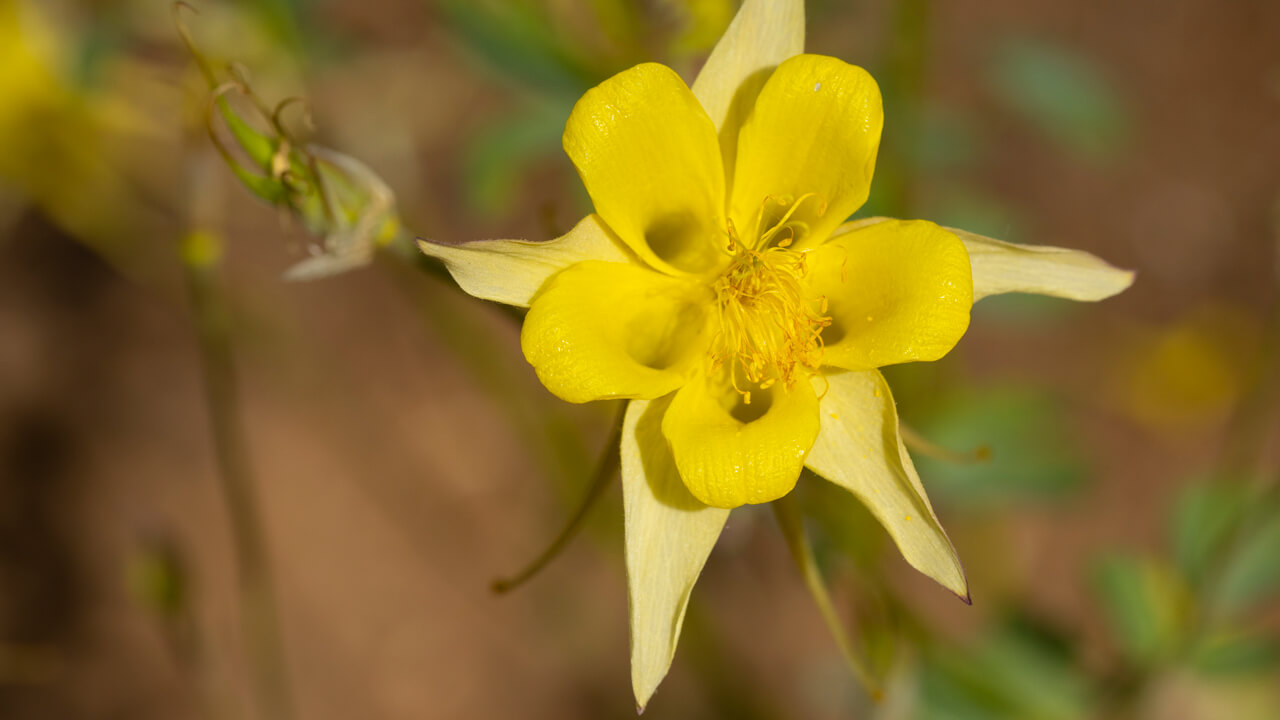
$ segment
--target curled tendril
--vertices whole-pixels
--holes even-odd
[[[309,232],[324,237],[309,259],[297,264],[285,276],[291,279],[319,277],[366,264],[376,246],[388,243],[401,232],[393,193],[379,177],[356,159],[307,143],[285,123],[285,113],[292,109],[301,114],[292,125],[308,135],[316,129],[311,106],[304,97],[292,96],[270,106],[254,91],[249,71],[243,64],[232,62],[216,66],[198,49],[182,11],[199,12],[189,4],[180,0],[172,4],[174,25],[212,92],[203,120],[211,142],[227,166],[252,193],[278,207],[282,214],[301,222]],[[233,107],[230,96],[238,95],[242,101]]]
[[[177,0],[172,4],[171,9],[174,24],[181,40],[195,61],[202,74],[211,87],[217,85],[216,74],[204,56],[196,48],[188,28],[182,16],[182,10],[186,10],[195,15],[199,15],[199,11],[193,6],[181,0]]]

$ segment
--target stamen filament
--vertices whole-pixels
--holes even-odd
[[[717,328],[710,356],[711,371],[721,370],[727,362],[729,383],[749,405],[752,393],[743,389],[743,384],[755,384],[763,391],[781,381],[786,388],[819,368],[824,347],[820,332],[833,321],[826,314],[828,306],[826,297],[812,297],[805,280],[808,272],[806,253],[789,249],[796,237],[793,217],[802,202],[819,196],[809,192],[797,199],[777,222],[751,244],[741,242],[731,221],[727,224],[728,250],[735,258],[713,287],[717,297]]]

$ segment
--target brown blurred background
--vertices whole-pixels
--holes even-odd
[[[891,373],[904,420],[953,451],[991,446],[991,467],[920,461],[921,472],[970,574],[972,609],[906,567],[875,528],[863,529],[875,557],[843,557],[842,539],[816,523],[829,577],[858,634],[882,576],[935,645],[964,663],[1010,615],[1053,628],[1082,677],[1143,678],[1130,705],[1112,705],[1110,684],[1042,717],[1094,717],[1115,706],[1149,718],[1273,717],[1275,666],[1260,665],[1261,691],[1197,680],[1171,649],[1150,670],[1126,640],[1107,577],[1132,577],[1116,559],[1168,555],[1170,509],[1185,484],[1207,476],[1273,477],[1277,474],[1276,308],[1280,227],[1280,4],[1261,0],[1141,2],[826,2],[810,2],[808,49],[870,67],[886,92],[885,142],[870,211],[923,217],[1011,240],[1084,249],[1138,273],[1133,289],[1098,306],[1020,298],[984,300],[961,347],[935,366]],[[279,280],[312,240],[217,167],[199,202],[217,208],[242,412],[280,618],[297,718],[618,718],[632,716],[619,495],[610,490],[565,555],[518,592],[498,598],[488,584],[533,558],[569,515],[608,431],[613,407],[564,405],[543,390],[519,354],[517,326],[503,313],[389,255],[356,272],[302,284]],[[177,251],[191,204],[186,177],[208,140],[184,131],[186,97],[202,91],[163,1],[0,2],[0,309],[0,717],[19,719],[253,717],[228,510],[218,484],[196,339]],[[589,209],[557,137],[580,90],[641,59],[665,59],[689,78],[733,12],[732,2],[429,2],[417,0],[282,0],[258,3],[205,2],[185,22],[210,59],[242,62],[269,103],[297,94],[311,100],[315,141],[363,160],[390,185],[409,233],[449,241],[489,237],[552,238]],[[928,674],[895,673],[886,705],[866,710],[766,511],[736,512],[695,591],[680,654],[645,717],[1019,717],[1018,705],[973,715],[929,696]],[[1253,602],[1247,633],[1274,633],[1279,619],[1273,595]],[[893,656],[917,669],[935,656],[899,640]],[[1195,592],[1158,579],[1161,597]]]

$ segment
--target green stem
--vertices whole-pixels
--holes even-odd
[[[250,462],[246,433],[242,423],[233,354],[229,305],[219,279],[222,243],[208,228],[210,159],[207,151],[193,158],[191,171],[193,208],[191,230],[183,241],[181,258],[193,322],[198,337],[203,373],[203,382],[218,471],[219,486],[227,509],[238,572],[241,624],[262,714],[272,720],[287,720],[294,715],[272,578]]]
[[[495,580],[491,586],[494,593],[505,594],[517,588],[536,575],[557,556],[580,529],[590,510],[599,499],[619,468],[621,434],[626,404],[624,401],[619,409],[612,431],[600,457],[585,495],[579,506],[561,531],[541,554],[522,570],[512,576]]]
[[[874,701],[882,700],[883,693],[852,645],[828,593],[815,559],[812,547],[803,526],[803,518],[798,504],[791,493],[772,503],[776,517],[794,561],[809,591],[851,672]]]
[[[991,461],[991,450],[989,446],[982,445],[968,452],[955,451],[936,444],[905,424],[900,423],[899,428],[900,435],[905,445],[914,452],[938,460],[958,464],[973,464]]]

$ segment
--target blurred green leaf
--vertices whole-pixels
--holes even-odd
[[[1275,638],[1249,632],[1220,632],[1206,638],[1195,647],[1192,653],[1192,663],[1197,670],[1208,676],[1226,676],[1249,675],[1274,672],[1280,665],[1280,647]]]
[[[517,85],[535,88],[543,93],[573,102],[587,90],[608,76],[610,68],[593,69],[566,46],[564,39],[556,36],[545,17],[528,2],[500,2],[468,0],[443,0],[438,4],[454,30],[454,35]]]
[[[552,154],[559,155],[561,138],[571,105],[549,103],[538,105],[514,118],[503,119],[480,130],[471,140],[466,154],[464,171],[466,193],[469,205],[478,212],[490,214],[499,212],[509,204],[530,166],[539,159]]]
[[[990,66],[989,81],[993,89],[1002,100],[1033,124],[1050,139],[1076,154],[1100,160],[1114,154],[1126,139],[1128,121],[1127,112],[1121,98],[1098,65],[1075,51],[1050,45],[1028,37],[1010,37],[998,45]]]
[[[1070,651],[1070,645],[1049,628],[1024,618],[1008,619],[973,648],[940,647],[930,651],[921,673],[921,705],[918,717],[922,720],[1066,720],[1090,717],[1094,692]]]
[[[966,118],[951,111],[943,105],[924,107],[920,112],[908,116],[909,124],[894,130],[908,136],[902,151],[906,158],[919,172],[934,172],[970,165],[978,155],[978,139],[975,130]]]
[[[1171,520],[1171,546],[1174,563],[1193,587],[1197,587],[1214,569],[1214,565],[1233,526],[1240,522],[1245,508],[1245,495],[1239,486],[1222,483],[1194,483],[1183,489],[1174,504]]]
[[[990,460],[960,463],[932,458],[916,452],[913,456],[922,476],[927,479],[930,495],[938,501],[956,507],[981,508],[1031,500],[1058,499],[1076,490],[1085,476],[1085,469],[1062,422],[1059,404],[1051,395],[1034,389],[1017,387],[991,387],[955,392],[944,400],[936,413],[918,426],[921,433],[928,440],[947,449],[963,453],[985,446],[990,448]]]
[[[1170,658],[1178,649],[1185,628],[1190,599],[1186,588],[1169,568],[1152,560],[1118,552],[1102,556],[1093,567],[1093,586],[1118,646],[1133,664],[1144,667],[1155,665]]]
[[[1280,589],[1280,510],[1274,502],[1252,508],[1256,522],[1251,522],[1242,529],[1242,535],[1226,565],[1215,589],[1217,608],[1227,612],[1244,610],[1265,599],[1269,598]]]
[[[319,4],[313,0],[253,0],[249,2],[241,2],[246,8],[257,13],[264,27],[279,41],[294,51],[302,51],[313,36],[305,32],[305,20],[318,9],[313,6]]]

